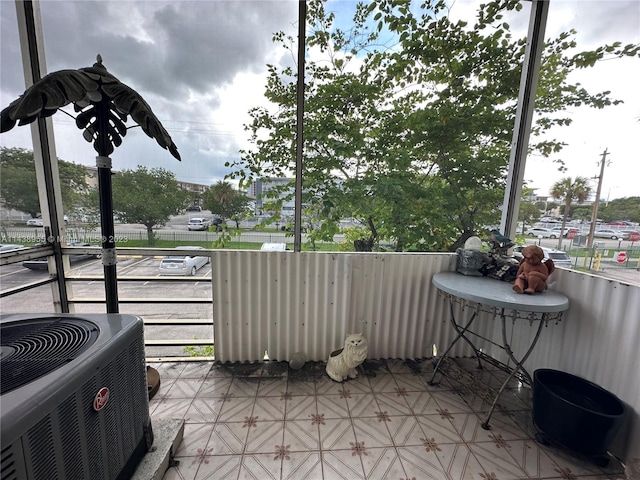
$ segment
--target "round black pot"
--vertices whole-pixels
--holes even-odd
[[[548,369],[539,369],[534,372],[533,401],[533,420],[536,427],[549,442],[588,456],[605,456],[611,442],[621,426],[626,407],[616,396],[597,385],[582,378],[560,371]]]

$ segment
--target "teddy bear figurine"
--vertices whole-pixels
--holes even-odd
[[[523,257],[519,266],[514,284],[512,288],[516,293],[530,293],[541,292],[547,289],[546,281],[548,277],[555,269],[553,262],[550,258],[543,262],[544,254],[543,250],[537,245],[529,245],[522,249],[522,253]]]

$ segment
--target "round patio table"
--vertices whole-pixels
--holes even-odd
[[[542,327],[550,322],[558,323],[569,306],[569,300],[564,294],[551,290],[529,294],[519,294],[512,290],[512,283],[486,277],[468,276],[455,272],[442,272],[434,275],[432,281],[449,303],[450,321],[458,334],[439,359],[429,383],[432,384],[443,360],[458,341],[462,339],[469,344],[475,353],[478,363],[478,368],[482,368],[481,357],[488,359],[474,343],[473,338],[479,337],[503,349],[514,364],[513,368],[502,365],[510,373],[496,395],[486,418],[482,424],[483,429],[489,429],[489,422],[500,396],[515,375],[532,386],[531,377],[523,365],[533,350],[540,336]],[[507,319],[514,321],[527,321],[532,325],[537,323],[536,333],[528,348],[520,358],[516,358],[507,335]],[[502,321],[502,335],[500,340],[492,340],[474,332],[471,328],[481,311],[488,312]],[[454,307],[456,303],[468,307],[461,311],[469,313],[469,318],[463,321],[457,318]]]

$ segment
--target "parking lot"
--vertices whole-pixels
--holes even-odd
[[[211,265],[206,265],[199,269],[195,277],[169,277],[161,282],[145,281],[128,281],[127,277],[141,276],[160,277],[159,270],[160,258],[126,257],[118,256],[118,295],[120,302],[120,313],[139,315],[148,322],[160,319],[212,319],[209,326],[177,326],[145,325],[145,340],[213,339],[213,314],[211,281],[206,279],[211,279]],[[17,313],[49,313],[53,311],[52,285],[43,285],[36,288],[2,298],[1,309],[2,314]],[[101,277],[88,281],[71,281],[71,298],[80,299],[104,299],[103,267],[100,259],[94,259],[72,265],[71,276],[92,276]],[[31,270],[23,267],[19,264],[0,266],[0,281],[3,292],[35,281],[47,279],[49,275],[46,270]],[[177,356],[184,355],[183,347],[147,347],[147,356]],[[100,303],[82,303],[74,305],[75,313],[106,313],[104,301]],[[207,299],[207,303],[170,303],[171,299]],[[139,303],[126,303],[131,299],[138,299]],[[155,302],[155,299],[166,299],[166,303]],[[149,299],[154,299],[154,303],[149,303]]]

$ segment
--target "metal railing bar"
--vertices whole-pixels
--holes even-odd
[[[208,304],[212,303],[212,299],[208,298],[168,298],[164,297],[152,298],[135,298],[119,298],[118,302],[122,304],[138,304],[142,303],[159,304]],[[105,298],[91,297],[86,297],[82,298],[70,298],[68,303],[79,304],[86,304],[105,303]]]
[[[154,326],[161,325],[213,325],[213,319],[152,319],[148,320],[143,318],[144,325]]]
[[[0,292],[0,298],[2,298],[15,294],[30,290],[37,287],[55,282],[58,280],[57,277],[52,277],[42,280],[35,281],[31,283],[27,284]]]

